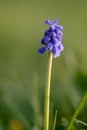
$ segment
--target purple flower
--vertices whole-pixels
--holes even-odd
[[[59,42],[57,38],[53,38],[52,40],[52,44],[58,46],[59,44]]]
[[[47,45],[48,52],[49,51],[51,51],[53,47],[52,43],[50,41]]]
[[[54,32],[50,32],[49,37],[53,38],[56,37],[56,33],[53,31]]]
[[[50,30],[46,30],[44,34],[45,36],[50,34]]]
[[[39,47],[38,52],[42,54],[46,51],[46,47],[45,46],[40,48]]]
[[[58,48],[60,52],[64,50],[64,48],[61,42],[58,47]]]
[[[60,57],[60,53],[57,47],[53,47],[52,51],[53,57],[54,58],[58,57],[59,55]]]
[[[49,27],[44,33],[44,35],[42,39],[41,38],[41,42],[43,46],[39,49],[38,50],[39,53],[42,54],[47,50],[51,52],[52,52],[53,58],[55,58],[59,56],[60,56],[60,52],[64,50],[63,44],[61,43],[62,39],[63,32],[62,34],[63,27],[60,25],[56,25],[58,24],[58,20],[56,18],[52,23],[50,20],[46,20],[45,22]]]
[[[52,23],[51,21],[47,19],[46,21],[45,19],[45,23],[50,26],[53,25],[57,25],[58,21],[58,19],[55,19]]]

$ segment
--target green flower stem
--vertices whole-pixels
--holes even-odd
[[[44,130],[49,130],[49,111],[50,97],[50,85],[51,75],[52,61],[52,54],[50,51],[48,54],[48,60],[47,73],[46,85],[45,94],[45,111],[44,124]]]
[[[71,119],[71,120],[67,128],[67,130],[71,130],[71,129],[76,118],[79,112],[83,106],[85,102],[87,99],[87,90],[86,92],[81,99],[76,109],[75,110],[75,111],[72,118]]]

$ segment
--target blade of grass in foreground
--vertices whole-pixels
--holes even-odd
[[[83,106],[87,99],[87,90],[86,92],[81,99],[76,109],[75,110],[74,114],[73,115],[69,124],[67,128],[67,130],[71,130],[71,129],[76,118],[79,112]]]

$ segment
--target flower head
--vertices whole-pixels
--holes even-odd
[[[52,23],[50,20],[46,20],[45,22],[49,27],[44,33],[44,35],[42,39],[41,40],[42,47],[38,49],[38,51],[41,55],[42,54],[47,50],[50,52],[52,52],[53,58],[55,58],[59,56],[60,56],[60,52],[64,50],[63,44],[61,43],[62,39],[63,32],[62,34],[63,27],[60,25],[56,25],[58,24],[58,20],[56,18]]]

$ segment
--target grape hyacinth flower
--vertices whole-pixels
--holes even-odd
[[[46,20],[45,23],[50,27],[44,32],[44,36],[41,40],[41,44],[44,45],[40,48],[39,48],[38,52],[41,54],[42,54],[47,50],[50,52],[52,52],[52,57],[55,58],[59,56],[60,56],[60,52],[64,50],[64,48],[62,42],[62,38],[63,32],[62,34],[63,27],[60,25],[56,25],[58,24],[58,20],[56,18],[52,23],[50,20]]]
[[[56,18],[52,23],[50,20],[46,20],[45,23],[50,27],[44,32],[44,36],[41,40],[42,47],[37,51],[41,54],[43,54],[47,49],[49,53],[48,54],[48,61],[47,72],[46,83],[45,98],[45,102],[44,117],[44,130],[49,130],[49,114],[50,98],[50,89],[51,77],[52,63],[52,59],[57,57],[60,56],[60,52],[63,51],[64,48],[61,42],[62,41],[62,37],[63,33],[62,34],[63,27],[59,25],[57,25],[58,21]]]

